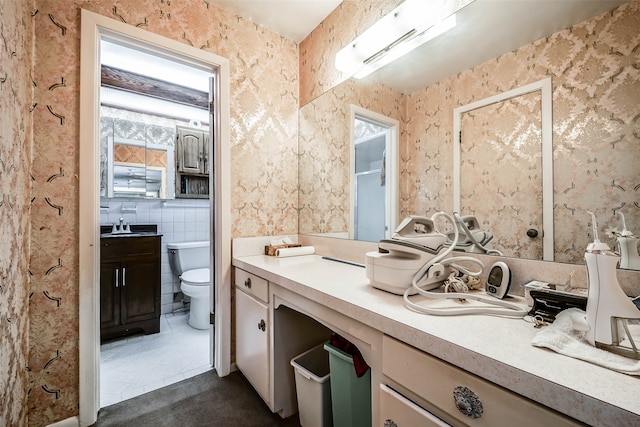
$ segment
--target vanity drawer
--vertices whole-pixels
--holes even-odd
[[[380,407],[380,423],[382,427],[394,426],[403,427],[413,427],[417,426],[428,427],[451,427],[451,426],[423,408],[417,405],[392,389],[381,383],[380,388],[379,409]]]
[[[575,426],[582,425],[574,420],[467,372],[394,339],[384,336],[383,346],[382,370],[384,375],[426,402],[442,417],[452,424],[470,426],[501,426],[516,425],[520,427],[531,426]],[[454,398],[454,390],[463,405],[468,403],[479,416],[475,418],[462,413],[457,407]]]
[[[236,268],[235,271],[235,286],[249,294],[254,296],[264,302],[268,304],[268,282],[266,280],[246,271]]]
[[[160,253],[160,237],[155,236],[151,237],[131,237],[109,238],[100,238],[100,255],[102,260],[117,258],[119,259],[129,257],[155,256]]]

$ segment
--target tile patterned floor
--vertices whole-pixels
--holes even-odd
[[[100,352],[101,357],[100,368],[100,403],[102,407],[114,404],[199,374],[211,369],[209,362],[209,331],[192,329],[187,323],[188,312],[161,315],[160,332],[156,334],[135,336],[102,344]]]

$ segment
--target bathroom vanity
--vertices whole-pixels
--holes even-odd
[[[141,332],[147,334],[160,332],[161,298],[161,236],[154,230],[140,231],[133,228],[134,232],[127,234],[111,234],[105,230],[100,239],[100,331],[101,341],[117,337]]]
[[[295,395],[294,374],[289,363],[291,359],[312,347],[329,339],[331,331],[313,319],[298,312],[285,307],[276,311],[272,310],[274,300],[279,301],[274,293],[275,285],[256,275],[241,269],[235,269],[235,307],[236,365],[273,412],[277,412],[283,417],[287,417],[297,412],[296,398],[291,393],[292,389]]]
[[[639,379],[531,346],[530,341],[538,330],[523,320],[481,315],[445,317],[419,314],[405,308],[402,297],[375,289],[368,285],[364,268],[324,259],[317,255],[283,258],[255,255],[240,256],[234,245],[234,269],[236,289],[236,318],[247,319],[244,300],[248,294],[243,283],[249,278],[261,288],[264,296],[259,306],[265,329],[261,347],[261,382],[259,387],[246,364],[242,342],[262,324],[258,318],[236,326],[237,365],[274,412],[286,417],[295,412],[295,383],[283,374],[293,355],[282,350],[282,330],[290,326],[290,312],[323,327],[319,339],[327,329],[345,337],[358,347],[371,368],[372,414],[373,425],[462,425],[477,426],[500,425],[637,425],[640,420]],[[293,335],[287,337],[287,346],[298,339]]]

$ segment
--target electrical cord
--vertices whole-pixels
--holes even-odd
[[[412,284],[403,294],[403,298],[408,308],[420,313],[443,316],[474,314],[494,315],[521,318],[528,314],[528,310],[516,304],[490,297],[463,292],[459,293],[452,293],[430,292],[421,288],[420,283],[429,278],[429,270],[433,267],[439,272],[444,271],[444,267],[450,265],[462,272],[471,276],[477,276],[482,272],[483,262],[471,257],[453,257],[441,262],[447,256],[452,252],[459,238],[459,232],[453,218],[444,212],[438,212],[431,218],[435,220],[438,216],[442,216],[453,225],[454,233],[454,241],[447,249],[425,263],[413,277]],[[488,304],[492,307],[443,308],[430,308],[413,303],[409,298],[409,294],[414,291],[423,296],[434,299],[461,299],[472,300]],[[480,265],[480,272],[471,272],[465,267],[453,263],[457,261],[468,261]]]

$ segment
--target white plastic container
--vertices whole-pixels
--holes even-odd
[[[331,399],[329,357],[322,344],[295,357],[290,362],[294,369],[300,423],[302,427],[331,427],[333,423]]]

